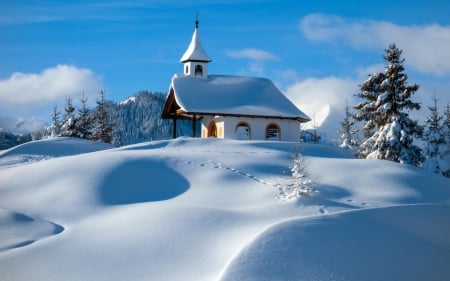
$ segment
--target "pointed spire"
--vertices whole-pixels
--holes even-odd
[[[198,17],[198,13],[196,13],[195,29],[192,38],[191,42],[188,48],[183,55],[180,60],[182,63],[189,61],[208,62],[212,61],[208,56],[204,50],[201,42],[200,37],[198,30],[198,23],[199,25]]]

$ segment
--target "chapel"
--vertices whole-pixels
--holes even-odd
[[[201,138],[214,138],[248,140],[273,140],[297,142],[300,140],[300,124],[312,120],[292,103],[269,79],[253,77],[228,75],[213,75],[208,73],[208,64],[212,61],[206,53],[201,42],[199,32],[199,23],[197,18],[191,42],[180,60],[183,65],[183,73],[175,74],[172,78],[161,118],[173,120],[173,137],[176,138],[177,120],[192,120],[192,137],[196,137],[197,122],[201,123]]]

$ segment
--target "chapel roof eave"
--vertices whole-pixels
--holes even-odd
[[[297,121],[301,123],[303,123],[311,121],[312,120],[308,118],[294,117],[285,116],[271,115],[261,115],[243,114],[223,113],[201,112],[197,112],[183,111],[183,116],[185,116],[189,118],[193,118],[193,116],[216,116],[229,117],[233,117],[262,118],[269,119],[286,120],[290,120]]]

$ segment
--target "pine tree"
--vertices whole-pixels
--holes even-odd
[[[346,101],[345,110],[345,115],[343,121],[340,122],[341,126],[342,129],[338,132],[340,135],[340,144],[339,142],[340,147],[346,148],[352,150],[357,147],[359,145],[358,141],[356,137],[358,131],[354,129],[355,123],[353,120],[352,116],[353,116],[350,110],[350,108],[347,102]]]
[[[364,137],[368,138],[372,136],[377,128],[381,127],[383,122],[381,121],[377,112],[376,104],[379,96],[383,93],[382,92],[380,85],[384,78],[383,73],[377,72],[369,76],[369,78],[364,82],[360,86],[361,91],[355,95],[365,100],[354,107],[355,110],[357,110],[353,117],[357,121],[364,121],[366,122],[363,128]]]
[[[52,122],[52,124],[49,129],[50,129],[50,135],[51,137],[55,137],[59,136],[61,128],[60,111],[56,108],[58,107],[54,106],[53,109],[51,116]]]
[[[437,105],[439,101],[435,95],[433,98],[433,105],[428,107],[430,111],[430,114],[425,121],[425,128],[423,136],[423,140],[426,142],[425,153],[426,160],[424,164],[424,168],[431,171],[435,173],[441,174],[442,170],[441,165],[443,157],[442,153],[445,151],[445,138],[443,128],[441,124],[443,117],[439,114]]]
[[[112,135],[113,131],[113,127],[111,123],[110,123],[107,105],[107,101],[105,97],[106,95],[105,91],[102,88],[99,93],[101,98],[97,102],[97,106],[95,112],[95,125],[96,123],[95,131],[92,138],[106,143],[112,143],[113,140]]]
[[[420,148],[413,144],[414,137],[421,136],[423,129],[417,122],[409,118],[408,110],[420,110],[420,104],[416,103],[411,100],[411,95],[418,90],[419,86],[415,84],[407,86],[407,75],[404,71],[404,59],[401,58],[402,51],[397,48],[395,44],[391,44],[385,51],[384,58],[387,63],[384,73],[379,72],[372,75],[361,86],[361,91],[356,95],[366,100],[354,107],[358,111],[354,116],[355,120],[365,122],[364,129],[366,139],[360,146],[359,154],[365,158],[369,158],[384,159],[402,163],[420,166],[424,159]]]
[[[278,198],[285,201],[301,197],[303,195],[307,195],[313,192],[312,186],[316,183],[312,180],[308,170],[307,162],[301,153],[295,152],[293,156],[292,162],[290,166],[291,177],[286,180],[279,188],[279,194]]]
[[[444,119],[442,124],[442,128],[444,139],[443,151],[441,152],[443,160],[442,161],[441,166],[442,174],[447,177],[450,177],[450,104],[448,101],[444,110]]]
[[[88,99],[83,92],[83,95],[80,99],[81,106],[78,110],[78,116],[76,124],[78,135],[81,138],[89,139],[92,138],[93,118],[89,109],[87,105]]]
[[[75,123],[75,108],[73,105],[72,98],[69,96],[70,97],[66,98],[66,102],[64,110],[64,114],[63,123],[61,129],[61,136],[72,137],[76,137],[77,133]]]

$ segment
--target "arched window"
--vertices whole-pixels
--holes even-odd
[[[187,64],[185,67],[185,74],[188,74],[189,72],[189,67]]]
[[[270,123],[266,128],[266,140],[280,140],[281,138],[281,134],[279,125],[275,123]]]
[[[208,126],[208,135],[206,136],[210,137],[217,138],[217,128],[216,123],[215,121],[211,121]]]
[[[196,65],[195,68],[195,76],[199,75],[202,76],[203,74],[203,69],[201,65]]]
[[[246,122],[239,122],[236,127],[235,130],[235,138],[238,140],[250,140],[251,138],[251,130],[250,125]]]

